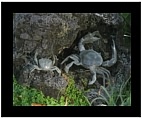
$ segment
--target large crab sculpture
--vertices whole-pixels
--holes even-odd
[[[97,73],[103,76],[103,84],[105,87],[105,80],[109,80],[110,76],[110,71],[100,66],[110,67],[116,63],[117,59],[117,52],[115,46],[114,40],[112,39],[113,44],[112,47],[112,58],[110,60],[104,61],[103,60],[102,56],[100,55],[102,54],[95,51],[92,49],[86,50],[84,46],[85,43],[93,43],[93,42],[98,40],[101,38],[97,37],[96,38],[96,34],[98,34],[98,31],[95,31],[95,32],[87,34],[83,39],[82,37],[78,45],[78,46],[80,53],[78,57],[76,54],[73,54],[65,58],[61,63],[62,64],[66,62],[69,58],[73,60],[72,62],[66,65],[64,69],[67,74],[70,68],[73,64],[77,65],[81,65],[85,68],[90,70],[90,71],[93,75],[92,79],[89,83],[89,85],[93,85],[91,84],[95,83],[96,79],[96,73]]]
[[[34,71],[36,69],[37,70],[48,71],[52,71],[56,70],[58,73],[60,77],[61,75],[61,70],[56,66],[54,66],[55,62],[55,56],[52,58],[54,58],[53,62],[51,59],[47,58],[42,58],[38,60],[37,57],[38,54],[36,50],[36,52],[34,56],[34,60],[35,64],[29,64],[31,65],[30,69],[30,73]]]

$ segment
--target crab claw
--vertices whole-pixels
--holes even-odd
[[[80,51],[86,50],[85,49],[84,44],[88,43],[92,43],[99,40],[100,38],[95,36],[95,33],[97,32],[92,32],[94,33],[89,33],[85,36],[82,38],[81,39],[78,45]]]
[[[113,43],[112,48],[113,52],[112,53],[112,59],[110,60],[105,61],[102,63],[102,67],[103,66],[109,67],[115,64],[117,60],[117,53],[114,40],[112,40]]]

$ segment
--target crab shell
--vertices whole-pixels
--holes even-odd
[[[103,62],[103,60],[101,54],[96,52],[97,51],[91,50],[83,50],[85,51],[81,51],[80,55],[80,59],[82,64],[85,68],[88,68],[92,66],[100,66]]]
[[[43,70],[47,70],[51,68],[53,65],[51,60],[50,59],[42,58],[43,59],[39,59],[39,67],[43,69]]]

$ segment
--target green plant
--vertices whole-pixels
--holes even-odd
[[[33,102],[34,103],[41,104],[48,106],[88,106],[89,104],[88,100],[86,98],[83,94],[83,92],[79,91],[75,86],[73,78],[70,78],[69,81],[68,87],[66,89],[64,95],[62,95],[59,99],[55,99],[51,97],[47,96],[47,97],[43,95],[43,93],[42,92],[35,89],[22,86],[18,84],[14,76],[13,77],[13,105],[16,106],[31,106]]]
[[[123,16],[124,22],[124,28],[123,26],[124,30],[124,33],[125,35],[130,37],[131,35],[131,13],[121,13],[122,18]]]
[[[108,92],[106,88],[102,86],[101,87],[103,91],[104,89],[104,91],[107,96],[107,97],[104,96],[100,94],[101,95],[98,95],[98,97],[92,100],[91,105],[94,101],[99,100],[101,100],[105,102],[108,106],[131,106],[131,89],[129,80],[131,79],[130,77],[127,81],[122,84],[120,89],[119,92],[115,90],[115,87],[111,87],[111,91]],[[95,93],[97,94],[99,93]]]
[[[68,104],[71,106],[80,106],[78,105],[83,106],[89,106],[90,105],[87,99],[84,95],[82,91],[79,90],[75,87],[75,83],[72,77],[70,77],[69,80],[69,84],[67,88],[65,94],[65,98],[66,96],[68,100]]]
[[[16,80],[14,80],[13,83],[13,105],[16,106],[28,106],[32,104],[34,102],[42,104],[45,104],[45,98],[41,91],[37,91],[36,89],[25,87],[18,84]]]

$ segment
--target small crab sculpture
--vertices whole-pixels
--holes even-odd
[[[32,64],[31,66],[32,66],[30,70],[30,73],[34,71],[35,69],[39,70],[48,71],[52,71],[56,70],[58,73],[60,77],[61,75],[61,70],[56,66],[54,66],[55,62],[55,56],[52,58],[54,58],[53,62],[51,59],[43,58],[39,59],[38,61],[37,56],[37,54],[38,56],[37,51],[34,56],[35,65]]]
[[[63,60],[61,64],[65,63],[69,58],[73,60],[72,62],[66,65],[64,69],[67,74],[70,68],[73,64],[77,65],[81,65],[85,68],[90,70],[90,71],[93,75],[92,79],[89,83],[89,85],[93,85],[91,84],[95,83],[96,79],[96,73],[101,74],[103,77],[103,84],[105,87],[105,80],[108,80],[110,76],[110,71],[100,66],[110,67],[116,63],[117,59],[117,52],[115,46],[114,40],[111,41],[113,41],[112,50],[113,50],[112,54],[112,58],[113,59],[109,60],[103,62],[103,57],[102,59],[101,53],[99,53],[95,51],[92,49],[86,50],[84,46],[85,43],[93,43],[95,41],[99,40],[100,38],[95,36],[98,34],[98,31],[95,31],[95,32],[87,34],[83,39],[82,37],[78,45],[80,53],[79,56],[78,56],[74,54],[71,55],[67,57]]]

